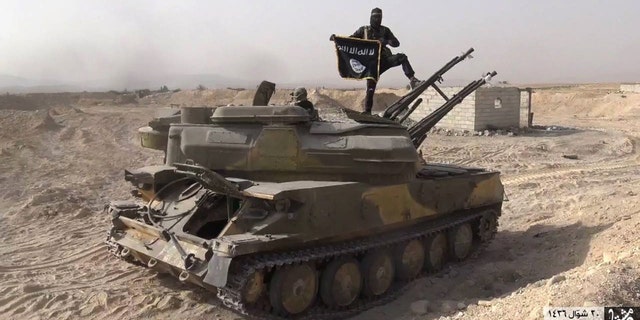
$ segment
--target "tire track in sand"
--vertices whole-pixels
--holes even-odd
[[[630,168],[639,166],[639,163],[620,163],[622,164],[602,165],[589,165],[569,167],[561,168],[545,169],[532,173],[527,173],[511,176],[503,177],[501,181],[505,184],[519,184],[537,179],[544,178],[556,177],[571,173],[579,172],[606,171]]]
[[[536,179],[556,177],[571,173],[581,172],[585,173],[595,171],[607,171],[631,168],[640,166],[640,156],[637,151],[637,146],[639,142],[640,138],[632,136],[626,135],[633,146],[629,157],[621,162],[606,164],[588,164],[565,167],[545,169],[535,172],[519,174],[511,176],[506,176],[501,179],[504,184],[521,184]]]
[[[104,247],[101,243],[97,243],[92,246],[84,250],[79,251],[76,253],[64,258],[45,263],[37,264],[33,265],[15,266],[4,266],[0,265],[0,273],[14,272],[19,271],[28,271],[44,269],[49,268],[53,268],[73,263],[96,254],[96,253],[104,251]]]
[[[69,292],[77,292],[81,290],[90,289],[89,293],[99,291],[106,288],[115,288],[114,285],[125,283],[129,283],[134,280],[140,278],[141,274],[141,270],[135,269],[124,272],[120,272],[115,270],[105,275],[97,277],[87,277],[85,282],[80,284],[72,285],[67,284],[50,287],[37,288],[26,293],[22,292],[17,292],[7,296],[0,300],[0,314],[13,312],[14,314],[17,310],[28,309],[33,309],[34,305],[38,309],[50,304],[56,298]],[[46,302],[41,298],[46,296]]]

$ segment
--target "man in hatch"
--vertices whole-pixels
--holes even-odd
[[[412,90],[421,82],[415,77],[415,73],[406,55],[401,53],[397,54],[393,54],[387,46],[398,47],[400,43],[388,27],[381,25],[382,19],[382,10],[378,8],[374,8],[371,12],[370,21],[370,25],[361,27],[350,37],[379,41],[381,44],[380,69],[379,73],[381,74],[390,68],[402,65],[403,72],[410,81],[410,86]],[[367,79],[367,87],[365,103],[365,109],[364,113],[371,114],[373,103],[373,98],[377,84],[377,80]],[[334,35],[329,39],[333,41]]]
[[[312,102],[308,100],[307,95],[307,90],[303,87],[298,87],[290,94],[292,97],[292,104],[304,108],[308,112],[312,120],[318,120],[318,112],[314,107]]]

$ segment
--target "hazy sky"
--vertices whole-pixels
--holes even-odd
[[[360,85],[352,80],[338,78],[334,46],[328,39],[331,34],[350,35],[360,26],[368,24],[370,11],[375,6],[383,9],[383,24],[390,27],[402,44],[392,51],[407,53],[419,78],[426,78],[453,57],[471,47],[476,48],[475,59],[460,64],[448,77],[455,79],[475,79],[485,71],[498,70],[498,79],[516,83],[640,81],[640,0],[478,0],[358,1],[332,0],[312,1],[298,0],[240,1],[25,1],[1,0],[0,5],[0,73],[34,79],[53,79],[69,82],[99,81],[107,79],[117,83],[133,78],[161,79],[171,74],[216,74],[245,79],[269,80],[284,84],[313,79],[329,85]],[[393,84],[406,81],[399,66],[383,74],[382,84]]]

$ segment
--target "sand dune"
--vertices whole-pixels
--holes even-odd
[[[501,170],[508,197],[497,238],[474,259],[452,266],[438,275],[417,280],[395,301],[360,314],[356,319],[542,319],[542,306],[625,305],[640,305],[640,240],[636,234],[640,227],[640,156],[638,152],[640,115],[640,95],[617,93],[614,87],[590,86],[537,88],[533,98],[534,124],[541,126],[513,136],[471,137],[432,135],[422,147],[426,160]],[[241,317],[221,307],[212,293],[113,258],[102,245],[110,221],[102,208],[112,199],[128,199],[130,187],[123,179],[123,169],[161,163],[162,153],[139,147],[135,129],[146,124],[158,108],[174,104],[249,104],[254,94],[249,90],[205,90],[150,95],[133,103],[110,96],[52,95],[50,104],[43,95],[35,99],[8,98],[0,103],[0,262],[0,319],[173,319],[236,319]],[[310,97],[320,107],[340,105],[358,109],[364,98],[364,90],[332,90],[319,88],[310,90]],[[376,101],[378,110],[395,100],[404,90],[385,90]],[[287,101],[288,90],[278,90],[273,102]],[[416,302],[429,305],[425,314],[410,306]],[[566,154],[576,155],[578,159],[566,159]]]

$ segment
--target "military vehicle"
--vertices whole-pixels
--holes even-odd
[[[164,164],[125,171],[125,180],[133,184],[138,201],[114,201],[109,206],[112,224],[107,240],[109,250],[117,256],[211,290],[226,306],[244,314],[269,317],[320,318],[343,318],[389,300],[406,284],[418,277],[441,269],[445,263],[466,259],[475,248],[491,239],[496,232],[503,199],[503,189],[498,172],[448,165],[423,163],[418,150],[429,130],[466,96],[485,83],[495,72],[471,83],[454,96],[445,98],[446,103],[424,119],[407,128],[400,123],[419,105],[419,95],[430,86],[441,92],[436,84],[444,73],[471,53],[472,49],[457,57],[377,117],[344,109],[349,121],[312,121],[305,110],[296,106],[189,107],[151,122],[149,127],[140,129],[142,146],[166,151]]]

